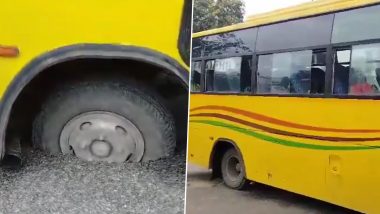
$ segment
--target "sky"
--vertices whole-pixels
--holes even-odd
[[[249,16],[250,15],[257,14],[274,10],[299,4],[306,2],[310,2],[312,0],[242,0],[244,1],[246,6],[245,9],[245,13],[246,11],[245,17]]]

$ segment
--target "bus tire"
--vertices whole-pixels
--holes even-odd
[[[229,188],[240,190],[244,189],[248,186],[249,182],[250,181],[245,178],[246,174],[245,168],[243,160],[241,156],[236,150],[235,148],[231,148],[225,152],[222,158],[221,164],[221,168],[222,178],[226,186],[231,187]]]
[[[123,162],[127,161],[134,162],[154,160],[164,157],[170,156],[174,153],[176,142],[174,119],[167,109],[162,105],[157,95],[138,84],[130,81],[108,80],[97,80],[66,83],[53,92],[42,105],[42,109],[36,117],[33,123],[32,141],[35,146],[52,154],[63,153],[71,153],[84,160],[91,161]]]

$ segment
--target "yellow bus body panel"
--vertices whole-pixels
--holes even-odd
[[[380,179],[380,136],[379,115],[380,101],[368,99],[348,99],[291,97],[230,95],[213,95],[191,94],[190,99],[190,106],[188,154],[188,161],[204,167],[210,167],[210,158],[214,145],[218,139],[233,141],[242,153],[246,169],[246,175],[248,179],[332,203],[366,213],[380,213],[380,187],[378,183]],[[229,26],[196,33],[191,36],[194,38],[265,25],[285,21],[356,8],[379,3],[379,0],[319,0],[295,6],[248,17],[245,22]]]
[[[186,65],[182,60],[178,48],[178,42],[182,18],[184,0],[155,1],[157,0],[147,1],[117,0],[108,1],[102,0],[72,0],[58,1],[42,0],[28,1],[2,0],[0,4],[1,11],[0,16],[0,45],[14,45],[20,49],[20,56],[16,58],[0,58],[0,95],[2,95],[12,80],[27,64],[40,55],[61,47],[79,44],[112,44],[143,47],[157,51],[176,60],[187,69]]]
[[[246,169],[246,175],[248,179],[353,209],[367,213],[380,213],[380,188],[378,184],[380,180],[380,135],[379,116],[380,101],[374,100],[337,99],[247,96],[239,95],[210,95],[192,94],[191,99],[189,133],[189,162],[205,167],[209,167],[210,155],[215,142],[219,139],[227,139],[233,141],[241,151]]]

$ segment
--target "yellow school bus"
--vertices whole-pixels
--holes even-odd
[[[250,182],[258,182],[366,213],[380,213],[380,117],[378,112],[380,108],[380,1],[366,0],[320,0],[248,18],[244,23],[193,34],[188,161],[192,163],[211,168],[215,176],[221,176],[228,187],[242,189]]]
[[[127,1],[123,0],[103,1],[82,0],[52,1],[47,0],[31,1],[4,0],[0,2],[0,93],[1,97],[0,120],[0,158],[20,152],[20,143],[28,144],[54,154],[58,153],[73,154],[85,160],[115,162],[153,160],[173,154],[176,148],[181,148],[186,140],[187,122],[188,68],[191,27],[191,1],[186,0],[154,1]]]

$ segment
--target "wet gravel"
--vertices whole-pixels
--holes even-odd
[[[183,213],[185,188],[185,154],[179,154],[169,158],[146,163],[126,163],[122,164],[92,163],[82,161],[72,156],[50,156],[37,151],[31,151],[27,153],[25,166],[20,171],[12,171],[0,169],[0,213],[76,213]]]

